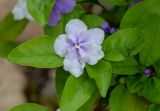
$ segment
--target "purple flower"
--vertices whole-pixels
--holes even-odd
[[[134,0],[134,1],[136,4],[142,1],[140,0]]]
[[[106,23],[102,24],[102,27],[101,27],[105,32],[109,32],[110,30],[110,26],[108,22],[104,22]]]
[[[152,72],[153,71],[149,68],[146,68],[144,71],[145,75],[147,76],[151,76]]]
[[[73,75],[76,77],[78,77],[82,74],[86,63],[90,64],[91,65],[95,65],[98,61],[104,57],[104,54],[102,50],[102,46],[101,45],[104,39],[104,32],[102,29],[98,28],[96,28],[88,30],[86,24],[85,26],[84,22],[78,19],[73,19],[68,22],[65,29],[66,34],[63,34],[59,36],[56,40],[54,44],[54,49],[56,53],[57,54],[62,57],[64,57],[64,61],[63,62],[64,66],[64,70],[68,71]]]
[[[109,23],[108,22],[104,22],[106,23],[102,24],[101,28],[107,33],[112,34],[117,31],[116,30],[114,27],[111,28]]]
[[[114,27],[110,29],[109,33],[112,34],[117,31],[116,30]]]
[[[137,4],[143,0],[134,0],[134,3],[132,4],[128,4],[128,8],[131,8],[135,2],[135,4]]]
[[[72,11],[76,5],[76,4],[75,0],[55,0],[55,4],[52,10],[49,20],[48,25],[51,26],[56,26],[60,20],[61,18],[61,14],[66,14]]]

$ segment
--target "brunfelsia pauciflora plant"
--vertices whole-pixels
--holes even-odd
[[[160,27],[160,0],[144,0],[142,1],[126,0],[51,0],[20,0],[11,13],[0,24],[0,39],[7,43],[14,40],[23,30],[29,20],[33,20],[44,26],[44,35],[38,36],[19,45],[15,48],[12,46],[5,55],[9,53],[8,57],[9,61],[17,64],[39,68],[56,68],[56,87],[58,103],[61,111],[94,111],[92,110],[102,111],[156,111],[160,110],[160,50]],[[9,111],[52,111],[44,106],[30,103],[19,105]],[[97,16],[91,9],[96,5],[101,6],[102,10]],[[5,51],[5,46],[2,51]],[[10,52],[12,48],[14,49]]]

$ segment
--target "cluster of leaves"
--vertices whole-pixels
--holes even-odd
[[[109,111],[159,111],[160,109],[160,86],[160,66],[159,62],[160,56],[160,18],[160,0],[145,0],[138,4],[134,5],[130,8],[127,11],[124,15],[122,20],[120,20],[120,26],[117,32],[109,36],[107,34],[102,46],[105,56],[99,63],[93,66],[87,65],[83,75],[78,78],[72,76],[61,67],[63,64],[63,59],[56,55],[53,49],[53,45],[56,37],[64,32],[64,28],[67,22],[71,19],[77,18],[83,20],[89,28],[100,27],[105,22],[106,16],[104,16],[105,12],[104,11],[101,17],[94,14],[89,14],[84,11],[81,5],[86,2],[93,3],[100,3],[96,0],[77,0],[77,6],[72,12],[66,15],[62,15],[62,19],[56,27],[50,27],[46,25],[53,5],[54,5],[54,0],[27,0],[28,9],[30,13],[37,22],[44,26],[45,35],[39,36],[25,42],[14,48],[8,56],[9,60],[17,64],[39,68],[57,68],[56,75],[56,87],[58,98],[58,102],[62,111],[92,111],[95,107],[101,98],[105,98],[104,104],[109,107]],[[5,40],[7,37],[7,42],[16,36],[23,29],[27,22],[26,20],[20,21],[16,23],[10,20],[10,14],[5,20],[7,24],[3,23],[0,24],[0,31],[5,29],[6,33],[0,33],[1,37]],[[12,109],[9,111],[50,111],[50,109],[34,104],[23,104]],[[104,0],[104,2],[110,3],[116,5],[120,9],[126,5],[126,0]],[[154,67],[154,73],[149,77],[144,74],[144,69],[150,66]],[[9,24],[13,24],[18,30],[13,32]],[[129,0],[128,3],[133,1]],[[5,46],[5,43],[1,44]],[[8,48],[9,51],[12,48]]]

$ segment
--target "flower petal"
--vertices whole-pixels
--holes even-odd
[[[33,21],[35,19],[29,14],[28,9],[27,11],[26,9],[24,14],[26,18],[27,19],[31,21]]]
[[[77,54],[77,49],[73,47],[74,48],[70,49],[67,56],[66,55],[63,64],[64,62],[64,70],[69,71],[73,76],[78,77],[83,74],[83,71],[85,66],[85,62],[82,61],[79,57],[78,52]]]
[[[81,46],[81,50],[79,50],[80,58],[81,56],[82,60],[91,65],[95,65],[98,61],[104,57],[104,52],[103,54],[102,47],[100,45],[92,44],[86,44],[88,45]]]
[[[48,25],[51,26],[56,26],[60,20],[61,16],[59,11],[55,9],[57,8],[55,6],[52,10],[49,20]]]
[[[70,48],[70,44],[67,42],[67,35],[63,34],[61,35],[55,40],[54,47],[55,53],[62,57],[66,57],[65,56],[67,53],[68,48]]]
[[[21,20],[25,18],[24,13],[23,15],[23,11],[20,10],[23,10],[19,7],[14,7],[13,11],[12,9],[12,14],[14,15],[14,19],[17,20]]]
[[[76,59],[70,58],[65,58],[63,64],[64,62],[64,69],[65,71],[69,71],[73,76],[78,77],[82,75],[83,74],[84,66],[86,65],[79,63],[80,62]]]
[[[61,111],[60,108],[55,111]]]
[[[62,13],[66,13],[64,14],[71,12],[74,8],[76,5],[76,4],[75,0],[56,0],[56,4],[58,8],[57,10],[58,10]]]
[[[67,24],[65,30],[68,35],[72,35],[70,34],[74,35],[77,35],[81,33],[82,32],[83,32],[87,31],[87,27],[84,22],[78,19],[72,19],[74,20],[70,20]]]
[[[14,16],[14,19],[17,20],[21,20],[25,18],[27,18],[29,20],[33,20],[32,16],[30,15],[27,9],[26,2],[26,0],[19,0],[13,9],[12,12]]]
[[[104,56],[104,54],[102,50],[95,52],[93,50],[92,54],[93,52],[93,55],[89,57],[86,61],[88,64],[93,65],[97,64],[99,60],[103,58]]]
[[[91,40],[92,41],[95,43],[99,44],[103,44],[102,43],[104,39],[105,34],[103,30],[99,28],[93,28],[95,29],[91,29],[84,33],[87,38],[88,36]]]

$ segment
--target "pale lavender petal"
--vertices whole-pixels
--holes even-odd
[[[80,58],[84,60],[85,62],[86,60],[89,56],[88,54],[89,48],[86,46],[89,44],[85,44],[85,47],[84,45],[83,47],[84,43],[83,45],[81,43],[81,49],[80,47],[79,52]]]
[[[102,44],[102,43],[104,39],[105,34],[103,30],[99,28],[93,28],[95,29],[91,29],[87,31],[84,33],[83,32],[84,35],[82,36],[85,36],[89,38],[90,38],[90,39],[93,43]]]
[[[82,32],[79,36],[78,41],[79,44],[83,44],[81,45],[88,43],[86,44],[90,43],[91,39],[92,38],[88,37],[88,34],[87,36],[85,31],[83,34]]]
[[[68,35],[72,35],[70,34],[74,35],[77,35],[81,33],[82,32],[83,32],[87,31],[87,27],[84,22],[78,19],[75,19],[71,20],[66,24],[65,31]]]
[[[59,9],[60,12],[63,13],[68,13],[72,11],[76,5],[76,4],[75,0],[56,0],[56,4]]]
[[[79,58],[79,54],[77,49],[75,47],[71,47],[73,48],[68,49],[66,57],[73,58],[77,58],[78,59]]]
[[[68,48],[71,48],[71,43],[70,45],[67,41],[67,35],[63,34],[64,35],[60,35],[55,41],[54,46],[55,53],[62,57],[65,57],[66,53],[67,55]]]
[[[80,57],[87,63],[91,65],[95,65],[98,61],[104,57],[104,52],[103,54],[102,47],[100,45],[92,44],[88,44],[81,46],[81,49],[79,51]]]
[[[68,55],[66,55],[63,63],[64,65],[64,69],[65,71],[69,71],[73,76],[78,77],[82,74],[85,66],[85,62],[82,61],[79,57],[77,51],[77,49],[73,48],[68,52]]]
[[[104,52],[101,50],[97,51],[94,51],[90,53],[91,55],[87,60],[86,62],[91,65],[94,65],[98,63],[98,61],[104,57]]]
[[[82,75],[83,73],[84,67],[85,65],[84,64],[80,64],[78,60],[77,59],[67,58],[69,59],[65,58],[63,63],[64,65],[64,69],[65,71],[69,71],[73,76],[78,77]]]
[[[71,34],[69,35],[68,36],[68,40],[69,40],[73,43],[71,44],[75,44],[73,45],[77,44],[78,40],[78,37],[80,36]]]
[[[69,36],[68,34],[68,39],[71,40],[74,45],[79,44],[79,45],[85,43],[87,43],[87,40],[89,42],[90,41],[89,38],[84,36],[80,34],[70,34]]]

